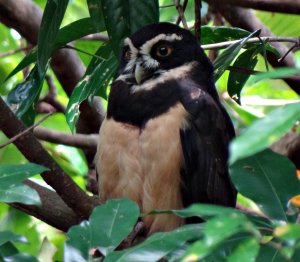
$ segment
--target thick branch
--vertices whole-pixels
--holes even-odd
[[[274,12],[286,13],[295,14],[300,14],[300,1],[298,0],[225,0],[227,1],[221,0],[204,0],[210,4],[221,5],[225,3],[229,5],[237,6],[246,8],[250,8],[260,10]]]
[[[90,148],[95,150],[96,152],[97,145],[98,135],[94,134],[88,135],[80,134],[76,134],[74,135],[45,128],[41,127],[36,127],[34,130],[34,135],[39,139],[50,142],[54,143],[67,145],[75,147],[86,148]]]
[[[261,37],[265,36],[272,37],[274,36],[270,30],[254,15],[252,11],[241,8],[231,6],[227,5],[223,5],[219,4],[214,6],[224,17],[229,23],[233,26],[239,27],[249,31],[254,31],[261,28]],[[279,62],[277,57],[273,53],[269,52],[267,54],[267,58],[270,63],[274,67],[295,67],[294,57],[291,54],[287,55],[283,61]],[[298,94],[300,94],[300,81],[288,79],[285,79],[285,82]],[[288,49],[286,46],[278,42],[271,43],[279,52],[283,57],[287,53]],[[206,2],[214,2],[210,0]]]
[[[35,137],[32,132],[28,132],[23,136],[17,139],[14,143],[17,147],[29,161],[35,163],[48,167],[50,171],[43,172],[41,176],[42,176],[46,183],[56,190],[56,191],[66,204],[76,212],[76,214],[82,218],[87,218],[90,214],[93,208],[93,204],[91,200],[74,182],[57,164],[46,151]],[[0,99],[0,128],[7,137],[11,138],[15,136],[26,129],[22,122],[17,118],[5,103],[1,97]]]
[[[71,226],[78,224],[80,220],[76,214],[67,206],[55,192],[51,190],[41,186],[29,180],[22,182],[27,185],[36,190],[40,197],[42,204],[41,208],[38,206],[26,205],[18,203],[13,203],[9,205],[39,219],[54,227],[63,231],[67,231]]]

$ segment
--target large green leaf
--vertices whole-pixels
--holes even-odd
[[[101,2],[106,26],[115,55],[119,58],[119,54],[122,44],[122,40],[130,35],[145,25],[153,23],[158,22],[159,18],[159,9],[158,0],[142,0],[138,1],[130,0],[99,0]]]
[[[231,212],[218,217],[216,217],[206,222],[203,229],[204,238],[196,242],[189,248],[184,256],[183,260],[188,262],[190,258],[193,261],[198,261],[210,255],[223,243],[230,237],[240,232],[249,232],[255,235],[259,235],[258,231],[254,227],[248,220],[245,215],[241,213]]]
[[[214,62],[215,73],[214,74],[215,81],[217,81],[223,73],[231,63],[236,57],[240,51],[241,49],[246,43],[248,39],[254,36],[258,36],[261,30],[257,30],[248,36],[233,44],[226,48],[217,58]]]
[[[35,190],[21,183],[23,181],[27,178],[39,173],[41,173],[47,169],[45,167],[31,163],[20,165],[0,165],[0,201],[8,203],[17,202],[26,204],[39,205],[41,204],[39,196]]]
[[[33,256],[29,254],[23,253],[18,253],[20,254],[16,254],[12,256],[6,257],[4,257],[4,262],[39,262],[38,259]]]
[[[96,29],[95,29],[91,18],[83,18],[61,28],[58,33],[55,42],[51,51],[53,53],[55,50],[65,46],[67,44],[86,35],[96,33]],[[27,55],[7,77],[6,80],[8,79],[26,67],[33,63],[37,61],[37,48],[33,48]],[[99,27],[101,31],[105,30],[103,22]]]
[[[100,48],[102,53],[108,54],[108,58],[99,59],[99,61],[92,60],[86,72],[91,74],[90,75],[86,74],[83,79],[75,88],[71,96],[67,107],[66,118],[72,132],[75,130],[75,126],[80,115],[79,109],[80,103],[86,99],[91,96],[92,97],[96,94],[106,98],[106,88],[110,80],[113,76],[117,67],[117,60],[113,53],[112,53],[109,45],[104,45]],[[92,70],[96,63],[98,65]]]
[[[7,97],[7,101],[13,108],[17,108],[16,115],[28,126],[34,123],[35,116],[37,103],[39,98],[42,87],[43,82],[45,75],[45,70],[43,75],[40,75],[38,72],[37,66],[35,66],[25,81],[17,85],[15,89],[10,92]]]
[[[121,242],[132,230],[139,216],[139,209],[136,203],[128,199],[115,199],[109,201],[105,204],[95,208],[89,220],[90,221],[83,221],[80,225],[72,227],[67,233],[69,240],[66,241],[64,253],[65,255],[64,261],[78,261],[79,258],[87,260],[90,259],[90,250],[93,248],[97,248],[105,255],[109,253],[117,247]]]
[[[249,127],[239,136],[234,139],[230,146],[230,163],[233,163],[237,160],[251,155],[261,151],[269,146],[273,143],[277,141],[281,136],[289,130],[296,121],[300,119],[300,103],[293,103],[295,104],[290,104],[283,107],[280,107],[274,110],[262,119],[257,120]]]
[[[13,242],[28,243],[27,239],[23,236],[14,234],[13,232],[9,231],[4,231],[0,232],[0,245],[2,245],[7,242]]]
[[[1,189],[5,189],[12,188],[16,186],[21,185],[21,182],[28,178],[45,171],[48,170],[47,168],[33,163],[29,163],[27,164],[5,165],[0,165],[0,187]]]
[[[68,5],[69,0],[48,0],[46,5],[41,23],[38,39],[38,50],[37,54],[38,60],[38,70],[41,76],[43,75],[47,65],[49,59],[52,53],[55,42],[59,29],[61,23]]]
[[[102,31],[102,27],[104,27],[104,18],[102,10],[101,0],[87,0],[89,11],[94,27],[95,29],[96,27],[97,31]]]
[[[240,97],[242,89],[249,78],[251,74],[246,74],[238,72],[230,71],[228,79],[227,90],[228,88],[228,94],[233,98],[239,103],[240,103]],[[258,61],[257,56],[262,50],[262,45],[258,45],[260,46],[255,46],[252,48],[248,49],[238,56],[233,65],[233,67],[246,69],[250,70],[254,69]]]
[[[253,238],[248,238],[244,240],[243,240],[235,247],[231,253],[227,258],[227,261],[230,262],[242,261],[245,262],[253,262],[258,254],[260,246],[259,245],[259,241],[257,238],[251,237]]]
[[[294,196],[300,193],[300,182],[296,176],[296,171],[294,166],[288,159],[269,150],[266,150],[255,155],[238,161],[230,166],[230,175],[238,191],[243,195],[251,199],[261,208],[263,212],[271,218],[278,220],[288,221],[288,218],[286,214],[288,200]]]
[[[171,232],[157,233],[152,235],[140,244],[131,248],[121,251],[114,252],[107,256],[104,261],[107,262],[113,262],[130,261],[134,262],[141,261],[153,262],[158,261],[169,253],[178,248],[183,246],[186,242],[201,238],[203,225],[199,224],[193,225],[186,225]]]

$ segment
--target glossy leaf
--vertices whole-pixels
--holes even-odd
[[[290,68],[284,67],[286,68],[280,68],[274,69],[271,71],[266,72],[255,75],[251,80],[249,84],[253,84],[259,81],[267,79],[278,78],[278,79],[295,75],[300,73],[300,69],[298,68]]]
[[[141,261],[153,262],[158,261],[174,250],[182,246],[187,242],[200,238],[202,234],[202,229],[203,225],[199,224],[193,225],[186,225],[182,227],[170,232],[160,233],[156,233],[152,235],[140,244],[131,248],[121,251],[114,252],[107,256],[104,261],[107,262],[113,262],[130,261],[134,262]]]
[[[66,44],[71,42],[86,35],[96,33],[96,29],[95,29],[93,24],[91,18],[84,18],[76,21],[66,26],[61,28],[59,31],[51,52],[55,51],[55,50],[65,46]],[[25,68],[31,64],[37,61],[37,48],[33,48],[27,55],[7,77],[6,80],[7,80],[11,77]],[[100,30],[101,28],[101,31],[105,30],[104,24],[102,24]]]
[[[89,11],[94,27],[95,28],[96,28],[98,32],[102,31],[102,30],[104,26],[104,18],[102,10],[101,0],[87,0],[88,7]]]
[[[206,222],[203,229],[204,238],[196,242],[189,248],[184,256],[183,261],[197,261],[203,259],[209,255],[217,249],[219,245],[223,243],[226,239],[240,232],[251,232],[254,234],[259,234],[253,226],[242,213],[232,212],[212,219]]]
[[[260,31],[261,30],[257,30],[249,35],[250,36],[246,37],[235,43],[226,48],[217,58],[214,62],[215,73],[214,74],[215,81],[217,81],[223,73],[231,63],[236,57],[240,51],[241,49],[246,43],[249,38],[259,35]]]
[[[235,138],[232,142],[230,146],[230,163],[233,163],[239,159],[244,158],[261,151],[269,146],[276,141],[291,128],[296,121],[300,119],[300,103],[294,103],[276,109],[263,118],[256,121],[249,127],[239,136]]]
[[[159,18],[159,9],[158,0],[139,1],[127,0],[101,0],[107,32],[108,32],[114,53],[115,53],[116,57],[119,57],[119,53],[121,48],[123,39],[129,36],[140,28],[148,24],[158,22]]]
[[[240,104],[240,98],[241,92],[245,84],[249,78],[251,74],[239,73],[241,72],[230,71],[228,79],[228,94],[235,100]],[[232,67],[252,70],[254,69],[256,65],[258,60],[257,57],[258,53],[260,53],[262,49],[262,46],[258,46],[252,48],[245,51],[240,55],[238,57],[235,61]]]
[[[9,165],[0,165],[0,188],[3,189],[7,189],[15,187],[21,185],[21,182],[28,178],[45,171],[49,169],[42,166],[32,163],[27,163],[29,164]]]
[[[15,112],[18,117],[28,126],[32,125],[34,122],[37,103],[40,95],[45,74],[41,76],[38,72],[37,66],[35,66],[25,81],[17,85],[15,89],[14,89],[8,94],[7,101],[13,108],[17,108],[16,112]]]
[[[103,97],[106,97],[106,88],[110,80],[113,76],[117,67],[117,61],[113,53],[110,51],[108,59],[104,59],[98,62],[98,64],[93,71],[88,67],[87,71],[91,75],[85,75],[84,79],[76,86],[69,100],[67,108],[66,118],[70,128],[73,133],[80,113],[79,110],[80,103],[92,95],[92,98],[95,94],[99,94]],[[102,49],[108,50],[111,47],[107,46],[103,46]],[[90,62],[93,63],[94,59]]]
[[[231,254],[227,257],[227,261],[230,262],[242,261],[245,262],[253,262],[258,254],[260,246],[257,238],[252,237],[241,241],[232,251]]]
[[[288,159],[269,150],[266,150],[262,152],[250,157],[238,161],[230,167],[230,174],[233,182],[240,193],[245,196],[253,200],[261,209],[266,215],[273,219],[287,221],[289,220],[286,214],[288,200],[294,196],[300,193],[300,181],[297,179],[294,166]]]
[[[95,208],[89,220],[90,221],[83,221],[80,225],[72,227],[67,233],[69,240],[66,241],[64,253],[65,257],[64,261],[81,261],[78,259],[83,259],[88,260],[90,257],[90,250],[93,248],[97,248],[105,255],[109,253],[117,247],[121,242],[132,230],[139,216],[139,209],[136,203],[128,199],[115,199],[107,202],[107,203]]]
[[[40,75],[42,76],[45,70],[49,59],[52,53],[55,42],[59,29],[61,23],[65,13],[69,0],[48,0],[44,11],[38,38],[38,49],[37,53],[38,63],[38,70]]]
[[[26,243],[28,242],[26,238],[23,236],[12,233],[14,232],[8,231],[3,231],[1,232],[0,233],[0,245],[2,245],[7,242],[15,242]]]
[[[40,262],[35,257],[29,254],[21,253],[17,254],[12,256],[6,257],[4,257],[4,262]]]

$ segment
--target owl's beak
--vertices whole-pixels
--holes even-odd
[[[139,64],[137,64],[135,68],[135,79],[138,85],[139,84],[143,81],[142,80],[144,75],[144,68]]]

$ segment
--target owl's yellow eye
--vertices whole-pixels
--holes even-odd
[[[124,59],[128,61],[128,59],[129,61],[131,57],[131,53],[130,50],[127,50],[124,55]]]
[[[159,45],[156,49],[156,53],[155,51],[156,56],[163,58],[168,56],[173,52],[173,48],[169,45],[165,44],[161,44],[163,45]]]

